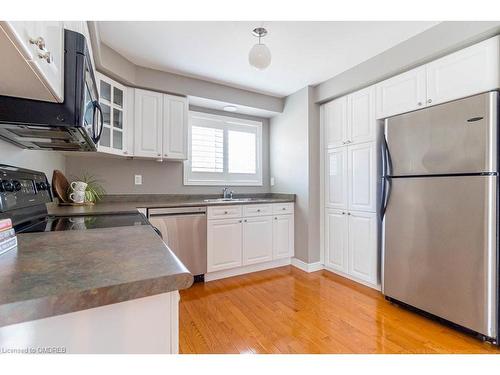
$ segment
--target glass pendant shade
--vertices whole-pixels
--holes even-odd
[[[268,47],[264,44],[257,43],[253,46],[249,53],[249,57],[248,57],[250,65],[251,65],[260,70],[264,70],[270,65],[271,61],[271,53]]]

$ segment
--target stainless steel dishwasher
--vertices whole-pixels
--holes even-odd
[[[195,277],[195,281],[203,281],[207,268],[207,234],[206,207],[185,207],[181,208],[160,208],[148,209],[148,218],[151,224],[160,231],[164,241],[186,267]]]

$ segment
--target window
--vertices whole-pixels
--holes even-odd
[[[262,185],[262,122],[243,120],[238,118],[214,115],[197,112],[190,112],[189,119],[189,148],[188,159],[184,165],[184,185],[228,185],[251,186]]]

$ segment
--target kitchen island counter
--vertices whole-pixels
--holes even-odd
[[[14,324],[98,307],[188,288],[193,283],[193,277],[149,225],[134,226],[74,231],[62,231],[18,234],[18,249],[10,251],[0,256],[0,327]]]

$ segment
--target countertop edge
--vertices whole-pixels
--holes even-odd
[[[6,326],[57,316],[137,299],[188,288],[193,284],[193,276],[188,272],[184,272],[171,275],[136,281],[93,289],[72,292],[63,295],[42,297],[40,298],[13,302],[0,305],[0,328]]]

